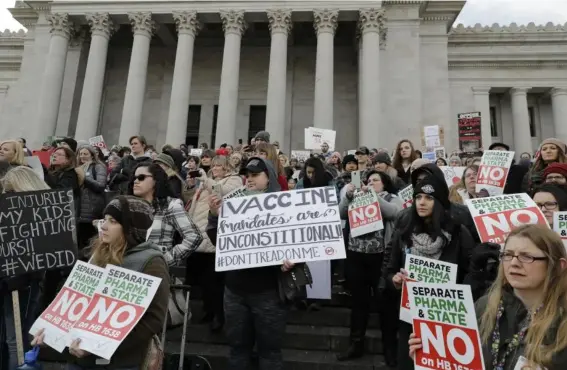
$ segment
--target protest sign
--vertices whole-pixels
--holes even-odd
[[[458,114],[459,142],[459,149],[463,152],[469,155],[478,156],[482,155],[481,148],[482,148],[481,127],[481,112],[472,112],[470,113],[462,113]]]
[[[308,299],[322,299],[326,300],[331,299],[332,295],[331,288],[331,264],[329,260],[324,261],[317,261],[307,262],[313,279],[313,283],[309,286],[306,287]]]
[[[231,199],[232,198],[241,197],[245,195],[246,193],[246,187],[244,186],[242,186],[230,192],[226,195],[223,196],[223,200]]]
[[[466,204],[472,216],[481,241],[482,242],[491,242],[504,245],[507,235],[511,232],[513,228],[526,224],[540,224],[549,226],[541,210],[527,194],[523,193],[522,194],[500,195],[487,198],[478,198],[466,200]]]
[[[374,190],[370,189],[368,192],[358,191],[354,194],[354,197],[348,208],[348,216],[350,228],[350,233],[352,237],[356,237],[377,231],[384,228],[378,197]]]
[[[416,370],[458,369],[479,370],[484,370],[484,366],[480,338],[470,285],[444,284],[433,284],[412,282],[408,284],[409,300],[412,308],[413,330],[416,336],[422,340],[422,349],[417,351],[414,360]]]
[[[347,155],[355,155],[357,150],[355,149],[353,150],[349,150],[347,151]]]
[[[413,202],[413,187],[412,185],[408,185],[408,186],[404,188],[398,192],[398,197],[400,197],[403,203],[403,208],[408,208],[412,206]]]
[[[556,212],[553,214],[554,218],[553,223],[553,230],[557,232],[560,236],[566,248],[567,248],[567,211],[562,211],[560,212]]]
[[[108,156],[110,153],[102,135],[100,135],[90,138],[89,139],[89,143],[91,146],[95,146],[101,149],[102,152],[104,156]]]
[[[102,277],[87,308],[81,317],[75,324],[67,337],[67,345],[71,344],[74,339],[81,338],[80,348],[105,359],[109,360],[120,344],[140,320],[150,304],[161,282],[160,278],[108,264]]]
[[[408,278],[402,288],[400,315],[400,320],[412,324],[411,305],[408,293],[408,282],[440,283],[456,283],[458,265],[455,264],[409,254],[406,257],[404,269],[408,272]]]
[[[444,147],[439,147],[434,149],[436,157],[437,158],[446,158],[446,151]]]
[[[484,152],[477,176],[476,191],[477,193],[486,188],[490,196],[503,194],[504,189],[512,161],[513,161],[515,152],[511,151],[498,151],[488,150]]]
[[[292,150],[291,153],[291,158],[294,158],[298,160],[298,161],[302,161],[304,162],[311,157],[311,153],[310,151],[296,150]]]
[[[422,158],[427,160],[431,162],[434,162],[436,159],[436,155],[434,151],[429,151],[431,152],[423,152],[422,154]]]
[[[202,155],[203,149],[199,148],[192,148],[190,151],[190,155],[195,156],[201,157],[200,156]]]
[[[29,333],[35,335],[39,330],[44,329],[44,343],[48,345],[59,352],[62,352],[67,343],[67,335],[76,321],[81,317],[86,310],[105,271],[105,269],[78,260],[61,290],[52,302],[38,318],[30,329]]]
[[[441,169],[444,175],[446,183],[450,187],[457,184],[461,181],[463,175],[466,168],[466,167],[459,166],[455,167],[445,166],[440,166],[439,168]]]
[[[76,260],[77,252],[75,211],[74,207],[73,194],[72,190],[43,190],[33,192],[7,193],[0,195],[0,277],[10,277],[32,272],[73,266]]]
[[[25,159],[26,163],[38,176],[41,180],[44,180],[44,173],[41,160],[38,156],[30,156]]]
[[[43,165],[48,168],[50,166],[52,153],[54,152],[54,149],[51,149],[47,151],[33,151],[32,153],[34,157],[38,157],[42,165]]]
[[[314,150],[320,150],[323,143],[325,143],[329,146],[329,150],[333,151],[335,146],[336,132],[337,131],[311,127],[305,129],[305,149]]]
[[[433,125],[435,126],[425,126],[423,129],[423,134],[425,143],[424,147],[431,148],[438,147],[442,145],[440,134],[440,129],[438,125]]]
[[[321,187],[282,192],[257,194],[223,201],[222,210],[218,222],[218,230],[216,248],[216,271],[225,271],[283,264],[284,259],[294,262],[303,262],[346,258],[336,191],[335,187]]]

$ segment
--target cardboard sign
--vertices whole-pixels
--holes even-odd
[[[0,277],[10,277],[36,271],[49,270],[73,266],[77,258],[77,247],[75,209],[72,190],[45,190],[32,192],[8,193],[0,195]]]
[[[110,153],[102,135],[98,135],[100,136],[96,136],[89,139],[89,143],[91,146],[95,146],[101,149],[102,152],[105,157],[109,155]]]
[[[105,269],[78,260],[61,290],[55,298],[42,314],[38,318],[30,329],[29,333],[35,335],[39,330],[44,329],[44,343],[61,353],[67,345],[67,336],[72,327],[75,323],[83,314],[86,310],[94,294],[95,290],[104,274]]]
[[[305,149],[314,150],[320,150],[323,143],[326,143],[329,147],[329,151],[334,151],[335,145],[336,135],[336,131],[312,127],[310,127],[305,129]]]
[[[553,230],[557,232],[560,236],[566,248],[567,248],[567,211],[562,211],[560,212],[556,212],[553,214],[554,218],[553,223]]]
[[[159,287],[162,279],[109,264],[87,308],[82,316],[75,324],[68,336],[68,346],[77,338],[81,338],[80,348],[105,359],[109,360],[120,344],[135,326],[146,311]]]
[[[408,272],[408,278],[402,287],[402,291],[400,313],[400,320],[412,324],[411,304],[409,299],[408,288],[409,282],[439,283],[443,284],[447,283],[456,283],[458,265],[455,264],[409,254],[406,257],[404,269]]]
[[[525,224],[540,224],[549,226],[541,210],[527,194],[523,193],[522,194],[502,195],[486,198],[466,199],[466,204],[473,218],[475,225],[480,237],[481,242],[491,242],[499,244],[504,244],[509,233],[515,228]]]
[[[291,158],[294,158],[301,162],[302,161],[304,162],[311,157],[311,152],[309,151],[296,150],[292,150],[291,153]]]
[[[190,151],[190,155],[195,156],[201,157],[200,156],[202,155],[203,149],[192,148]]]
[[[366,192],[360,191],[355,193],[353,199],[348,208],[348,214],[350,229],[350,233],[353,238],[380,230],[384,228],[380,207],[378,200],[378,196],[373,189],[371,189]]]
[[[450,187],[457,184],[461,181],[463,175],[466,168],[466,167],[459,166],[455,167],[445,166],[440,166],[439,168],[441,169],[444,175],[446,183]]]
[[[284,260],[299,262],[339,259],[346,258],[340,217],[338,207],[338,199],[335,187],[322,187],[273,193],[265,193],[223,200],[221,215],[218,220],[218,230],[216,246],[216,271],[225,271],[275,265],[281,265]]]
[[[412,309],[413,329],[416,336],[422,340],[422,349],[416,352],[414,363],[416,370],[458,369],[485,370],[483,359],[480,338],[470,285],[413,283],[408,283],[409,298]]]
[[[482,189],[486,189],[491,196],[499,195],[503,194],[512,161],[513,161],[515,152],[511,151],[493,151],[489,150],[484,152],[477,177],[476,192],[480,192]]]
[[[459,149],[463,152],[470,156],[480,156],[481,154],[482,143],[481,130],[481,112],[472,112],[468,113],[462,113],[458,114],[459,142]]]
[[[409,208],[412,206],[413,202],[413,187],[412,185],[408,185],[408,186],[404,188],[398,192],[398,197],[400,197],[403,203],[403,208]]]

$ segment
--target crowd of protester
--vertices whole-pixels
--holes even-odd
[[[162,284],[145,315],[112,358],[110,369],[139,369],[144,357],[140,349],[161,331],[167,316],[171,267],[185,266],[185,284],[200,286],[205,311],[199,322],[209,324],[212,332],[224,331],[230,347],[229,369],[249,369],[256,356],[261,369],[283,369],[282,346],[289,307],[295,302],[282,301],[278,288],[278,276],[298,266],[286,260],[279,266],[215,273],[215,251],[217,220],[223,196],[245,186],[242,195],[331,186],[337,189],[347,259],[332,262],[333,284],[341,285],[351,301],[350,346],[336,357],[339,362],[364,356],[371,301],[378,301],[385,363],[393,369],[414,369],[412,357],[421,347],[421,340],[412,333],[412,325],[399,321],[400,289],[407,276],[403,269],[406,255],[417,255],[458,265],[457,283],[470,284],[476,303],[486,368],[513,370],[520,356],[549,370],[567,369],[567,257],[561,239],[551,230],[532,225],[518,228],[510,234],[502,251],[499,244],[481,243],[465,200],[489,196],[475,189],[481,157],[468,157],[457,151],[430,164],[409,140],[401,140],[393,151],[360,147],[352,154],[330,151],[327,144],[304,161],[280,150],[278,142],[272,142],[269,133],[262,130],[247,146],[223,144],[215,151],[203,143],[197,156],[184,143],[177,148],[167,145],[156,151],[142,135],[130,138],[129,147],[111,147],[106,157],[100,148],[68,138],[45,144],[39,151],[49,152],[50,160],[41,174],[28,167],[26,159],[33,154],[23,139],[0,142],[0,185],[4,193],[71,188],[75,201],[79,257],[103,268],[107,262],[163,278]],[[504,194],[529,193],[551,226],[554,212],[567,211],[567,169],[566,144],[552,137],[543,141],[534,156],[524,152],[510,169]],[[19,291],[24,334],[41,311],[52,301],[69,271],[57,270],[0,279],[2,338],[4,369],[13,370],[17,366],[15,329],[11,301],[12,291]],[[356,189],[351,182],[353,171],[361,171],[362,191],[376,191],[384,222],[384,229],[354,238],[349,232],[348,209]],[[66,353],[73,369],[92,369],[96,359],[73,342]],[[448,186],[440,166],[462,166],[466,168],[458,184]],[[398,192],[413,184],[413,205],[404,209]],[[510,147],[504,143],[494,143],[487,149],[509,151]],[[36,333],[33,344],[42,344],[44,333]]]

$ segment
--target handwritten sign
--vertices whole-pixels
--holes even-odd
[[[456,283],[458,265],[454,264],[419,256],[407,255],[404,268],[408,273],[408,278],[402,288],[402,292],[400,314],[400,320],[404,321],[408,323],[412,323],[411,305],[408,293],[408,282],[443,283]]]
[[[152,276],[108,264],[105,272],[87,308],[82,316],[75,324],[68,336],[68,345],[77,338],[81,338],[80,348],[105,359],[109,360],[120,344],[135,326],[146,311],[159,287],[162,279]]]
[[[553,214],[554,218],[553,223],[553,230],[557,232],[560,236],[566,248],[567,248],[567,211],[562,211],[560,212],[556,212]]]
[[[200,156],[202,155],[203,149],[197,148],[191,148],[190,153],[190,155],[195,156],[201,157]]]
[[[413,202],[413,187],[414,186],[410,185],[403,189],[398,192],[398,197],[400,197],[403,203],[403,208],[409,208],[412,206]]]
[[[445,180],[448,186],[450,187],[459,183],[461,180],[466,167],[459,166],[455,167],[445,166],[440,166],[439,168],[441,169],[444,175]]]
[[[336,191],[334,187],[323,187],[272,193],[268,193],[230,199],[223,201],[222,210],[218,222],[218,230],[216,248],[216,271],[225,271],[266,266],[279,265],[286,259],[295,262],[303,262],[346,258]]]
[[[44,329],[44,343],[61,353],[66,346],[68,334],[74,324],[85,312],[104,273],[105,269],[78,260],[61,290],[55,298],[42,314],[38,318],[30,329],[29,333],[35,335],[39,330]]]
[[[513,161],[515,152],[511,151],[484,151],[477,178],[476,189],[477,193],[486,188],[490,196],[499,195],[503,194],[512,161]]]
[[[351,236],[356,237],[380,230],[384,228],[378,197],[374,190],[371,190],[367,192],[359,191],[354,194],[354,197],[348,208],[348,214]]]
[[[91,146],[95,146],[101,149],[102,152],[104,156],[108,156],[110,153],[102,135],[98,135],[100,136],[96,136],[89,139],[89,143]]]
[[[470,286],[453,284],[438,284],[416,283],[408,283],[409,289],[409,299],[412,307],[413,329],[416,336],[422,340],[422,349],[417,351],[415,358],[415,370],[459,369],[485,370],[481,349],[481,344]]]
[[[305,149],[314,150],[321,150],[321,145],[325,143],[329,146],[329,150],[333,151],[335,147],[336,131],[312,127],[310,127],[305,129]]]
[[[481,241],[482,242],[491,242],[499,244],[504,244],[507,237],[513,228],[526,224],[540,224],[549,226],[541,210],[527,194],[523,193],[522,194],[502,195],[486,198],[466,199],[466,204],[472,216]]]
[[[294,158],[298,160],[298,161],[302,161],[304,162],[311,157],[311,153],[310,151],[298,150],[292,150],[291,153],[291,158]]]
[[[11,277],[35,271],[49,270],[73,266],[77,257],[76,228],[73,194],[71,190],[45,190],[32,192],[8,193],[0,195],[0,277]]]

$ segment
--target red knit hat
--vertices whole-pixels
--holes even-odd
[[[559,174],[563,176],[567,179],[567,164],[563,163],[550,163],[546,168],[543,175],[545,179],[549,174],[554,173],[555,173]]]

